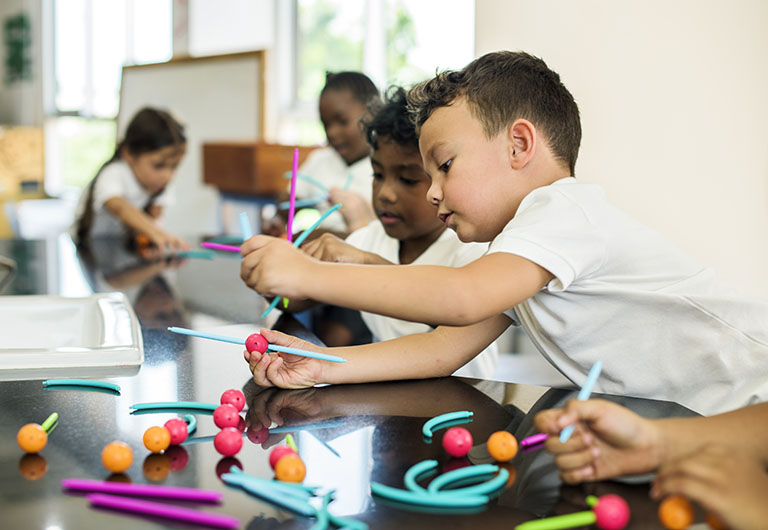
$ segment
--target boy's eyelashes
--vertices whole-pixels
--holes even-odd
[[[444,173],[447,173],[453,161],[449,159],[438,167],[438,170]]]

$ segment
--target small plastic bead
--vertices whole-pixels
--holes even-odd
[[[28,453],[37,453],[43,449],[46,446],[48,437],[46,431],[38,424],[32,422],[21,427],[17,434],[17,442],[20,448]]]
[[[122,473],[131,466],[133,458],[133,451],[129,445],[120,441],[113,441],[105,446],[101,454],[102,462],[106,469],[114,473]]]
[[[245,398],[244,394],[240,390],[234,389],[229,389],[222,394],[220,400],[220,404],[229,404],[236,408],[238,412],[242,411],[245,406]]]
[[[241,419],[237,410],[235,407],[229,404],[222,404],[215,409],[213,413],[213,422],[220,428],[237,427]]]
[[[689,527],[693,523],[694,517],[694,512],[691,503],[686,498],[676,495],[665,498],[659,505],[658,515],[661,522],[668,530],[683,530]]]
[[[147,479],[158,482],[164,480],[171,470],[171,461],[167,454],[152,453],[147,456],[144,461],[142,467],[143,474]]]
[[[289,454],[297,454],[290,447],[286,446],[277,446],[270,452],[269,459],[269,463],[272,469],[275,470],[277,463],[285,456]]]
[[[443,434],[442,444],[444,448],[450,455],[458,458],[466,455],[471,449],[473,442],[471,434],[468,430],[462,427],[451,427]]]
[[[256,430],[252,427],[248,428],[247,432],[247,436],[250,441],[255,444],[262,444],[269,436],[269,429],[262,426],[260,429]]]
[[[47,461],[43,456],[36,453],[27,453],[22,456],[19,462],[19,471],[24,478],[28,480],[38,480],[46,474],[47,470]]]
[[[160,453],[169,447],[171,442],[171,435],[167,428],[160,426],[153,426],[146,430],[143,436],[143,443],[146,448],[153,453]]]
[[[242,447],[242,434],[236,429],[232,427],[225,427],[214,438],[214,446],[217,451],[224,456],[232,456],[238,453]]]
[[[262,335],[258,333],[254,333],[247,338],[245,343],[246,349],[250,352],[257,351],[261,353],[265,353],[268,347],[268,342]]]
[[[593,507],[596,517],[596,525],[603,530],[622,530],[628,524],[630,517],[630,510],[625,500],[620,496],[613,494],[607,494],[599,497],[597,504]]]
[[[518,451],[518,443],[515,437],[507,431],[496,431],[488,438],[487,445],[487,449],[491,457],[500,462],[506,462],[514,458]]]
[[[165,422],[164,426],[170,434],[170,445],[175,446],[180,444],[185,441],[188,435],[188,427],[186,421],[180,418],[174,418]]]
[[[280,458],[275,467],[275,476],[279,481],[288,482],[293,482],[298,483],[302,482],[306,474],[306,469],[304,464],[300,457],[295,453],[293,454],[287,454],[281,458]]]
[[[189,460],[189,455],[186,449],[180,445],[173,445],[163,454],[167,455],[170,460],[170,469],[173,471],[179,471],[185,468]]]
[[[243,470],[243,465],[237,458],[233,457],[222,457],[216,465],[215,472],[218,478],[221,479],[221,476],[226,473],[230,473],[232,466],[235,466],[241,470]]]

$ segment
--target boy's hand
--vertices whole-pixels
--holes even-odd
[[[262,386],[277,386],[283,388],[308,388],[322,381],[323,363],[329,362],[306,357],[284,353],[270,352],[263,354],[256,351],[252,352],[244,350],[244,358],[248,362],[255,384]],[[310,343],[274,330],[263,329],[259,331],[270,344],[291,347],[318,352],[325,352],[326,348],[322,348]]]
[[[757,529],[764,528],[768,519],[768,475],[761,461],[753,455],[735,448],[718,445],[709,445],[686,457],[677,460],[661,467],[652,485],[651,496],[656,499],[669,495],[676,494],[682,495],[698,503],[722,521],[728,528],[739,529]],[[747,433],[733,433],[737,436]]]
[[[660,433],[653,422],[643,418],[626,408],[608,401],[597,399],[569,401],[564,409],[551,409],[538,413],[534,420],[535,426],[542,432],[550,434],[545,447],[555,455],[555,461],[564,482],[571,483],[600,480],[623,475],[643,473],[653,470],[659,463]],[[576,422],[573,436],[563,445],[559,440],[559,433],[565,426]]]
[[[313,257],[322,261],[333,262],[353,263],[362,264],[366,263],[365,252],[347,243],[335,235],[328,233],[324,233],[319,237],[301,246],[301,250]]]
[[[311,268],[313,260],[286,240],[262,235],[257,235],[247,240],[241,247],[241,252],[244,257],[241,263],[241,278],[250,287],[259,293],[266,296],[282,296],[294,299],[306,299],[302,289],[304,282],[310,281],[311,275]]]
[[[340,212],[344,218],[349,232],[352,232],[367,225],[376,218],[375,214],[369,200],[357,193],[339,188],[332,188],[329,193],[329,201],[333,204],[341,203]]]

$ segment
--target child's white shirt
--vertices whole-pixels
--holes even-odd
[[[331,147],[324,147],[311,152],[298,170],[298,174],[308,176],[322,184],[324,188],[318,186],[302,178],[297,179],[296,188],[296,199],[305,199],[317,197],[327,197],[327,191],[334,187],[343,189],[349,180],[348,191],[356,192],[371,203],[373,174],[370,158],[366,157],[348,166],[343,158]],[[347,226],[342,215],[337,212],[330,215],[320,226],[326,230],[347,233]],[[332,205],[326,200],[314,206],[322,213],[329,209]]]
[[[103,168],[97,178],[93,192],[93,210],[94,216],[91,231],[91,236],[116,235],[126,233],[126,228],[121,221],[105,208],[104,203],[112,198],[121,197],[133,206],[140,210],[144,208],[151,195],[140,185],[129,166],[122,159],[110,163]],[[85,187],[76,210],[75,220],[80,219],[85,210],[88,192]],[[171,195],[168,191],[169,186],[155,199],[155,203],[164,207],[171,205]]]
[[[570,380],[581,387],[593,362],[603,360],[603,371],[595,388],[596,392],[670,400],[703,414],[721,412],[768,399],[768,303],[744,297],[716,278],[715,274],[659,234],[628,216],[608,202],[601,187],[569,177],[535,190],[523,199],[515,216],[491,243],[488,253],[505,252],[519,255],[542,266],[554,275],[554,279],[536,295],[505,313],[521,324],[543,355]]]
[[[438,265],[461,267],[482,256],[488,248],[487,243],[462,243],[453,230],[444,230],[437,240],[420,255],[412,264],[417,265]],[[376,220],[366,226],[355,231],[347,237],[346,242],[362,250],[376,254],[398,265],[400,241],[387,235],[380,221]],[[371,332],[375,341],[383,341],[411,334],[429,332],[432,328],[426,324],[401,320],[372,313],[361,312],[362,318]],[[491,379],[496,372],[498,356],[498,348],[495,341],[474,358],[458,370],[455,375],[485,379]]]

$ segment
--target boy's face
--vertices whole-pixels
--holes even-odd
[[[129,166],[140,185],[150,194],[156,193],[165,188],[172,178],[186,151],[186,144],[169,146],[156,150],[133,156],[128,150],[124,151],[122,157]]]
[[[373,170],[373,186],[372,201],[374,209],[388,235],[399,240],[414,240],[422,238],[434,240],[435,234],[444,230],[444,225],[437,216],[437,208],[425,199],[430,183],[429,179],[424,171],[419,151],[413,147],[400,145],[387,137],[380,137],[378,143],[378,148],[371,153],[371,162]]]
[[[319,104],[320,117],[329,143],[349,165],[369,155],[370,148],[364,137],[360,121],[367,111],[366,106],[356,99],[350,90],[339,90],[331,89],[323,92]]]
[[[428,200],[438,206],[438,216],[443,223],[455,230],[461,241],[489,242],[498,235],[513,216],[522,200],[531,190],[524,180],[517,175],[510,165],[510,156],[512,149],[505,130],[490,140],[486,137],[481,124],[471,113],[465,99],[460,97],[449,106],[436,109],[422,126],[419,142],[425,169],[432,179],[427,195]]]

